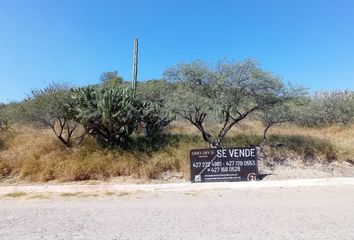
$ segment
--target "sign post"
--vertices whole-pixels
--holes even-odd
[[[223,149],[194,149],[190,151],[191,177],[191,181],[195,183],[198,182],[217,182],[250,181],[257,180],[258,174],[257,152],[255,148],[225,148]]]

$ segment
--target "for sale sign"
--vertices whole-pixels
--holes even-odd
[[[204,182],[247,181],[257,180],[258,170],[257,153],[255,148],[226,148],[222,149],[194,149],[190,151],[191,175],[191,182]]]

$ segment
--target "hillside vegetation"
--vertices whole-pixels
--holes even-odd
[[[262,162],[269,165],[286,161],[300,161],[304,164],[354,162],[354,94],[350,91],[322,92],[309,96],[303,88],[287,85],[274,75],[263,70],[253,61],[247,60],[240,63],[221,62],[214,67],[198,61],[187,64],[180,64],[167,69],[162,80],[153,80],[140,83],[137,89],[133,89],[115,72],[103,73],[99,84],[82,87],[75,87],[64,84],[53,84],[43,89],[33,91],[30,96],[23,101],[0,105],[0,179],[7,182],[26,181],[52,181],[105,180],[113,177],[126,176],[142,179],[161,179],[168,173],[185,179],[189,179],[189,151],[193,148],[257,146]]]

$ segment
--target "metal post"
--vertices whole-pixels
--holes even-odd
[[[134,40],[134,47],[133,64],[132,81],[132,87],[135,91],[136,89],[137,84],[138,64],[138,40],[136,37]]]

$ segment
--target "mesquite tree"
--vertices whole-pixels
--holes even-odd
[[[257,114],[258,119],[261,121],[264,126],[263,134],[263,138],[264,142],[268,142],[268,133],[269,129],[275,125],[282,124],[282,123],[291,122],[295,120],[297,115],[298,115],[299,109],[302,106],[303,102],[299,102],[300,98],[299,99],[295,99],[287,101],[284,103],[280,103],[270,107],[270,108],[265,109]]]
[[[299,125],[312,127],[329,125],[334,124],[341,124],[348,125],[354,123],[354,91],[345,90],[346,91],[318,92],[311,96],[309,100],[308,104],[304,105],[300,114],[296,117],[296,121]]]
[[[24,110],[23,115],[28,121],[38,123],[42,125],[50,127],[53,131],[56,136],[65,146],[69,147],[73,147],[73,136],[74,132],[77,128],[77,123],[71,119],[74,118],[68,110],[67,106],[71,104],[72,100],[69,86],[62,84],[52,84],[45,88],[40,90],[36,90],[32,91],[32,95],[23,103]]]
[[[171,111],[182,118],[187,120],[200,131],[204,140],[212,147],[220,147],[222,141],[231,128],[254,112],[258,111],[279,103],[287,99],[287,87],[281,82],[279,78],[270,73],[264,71],[253,61],[247,60],[240,63],[219,62],[214,68],[200,61],[189,64],[180,64],[167,70],[164,75],[166,80],[171,81],[177,84],[177,89],[170,95],[168,104]],[[212,134],[211,130],[206,129],[205,124],[216,118],[219,122],[219,128],[216,134]]]
[[[117,71],[113,71],[111,72],[106,72],[102,73],[100,77],[100,81],[103,85],[110,86],[118,86],[124,82],[123,78],[120,76],[119,76]]]
[[[268,132],[270,128],[276,125],[288,122],[293,122],[301,115],[302,109],[305,106],[309,103],[308,99],[307,94],[304,88],[296,87],[298,88],[290,87],[284,92],[282,101],[279,101],[278,103],[270,105],[261,110],[256,113],[257,118],[261,121],[264,126],[263,137],[264,142],[268,142]]]

